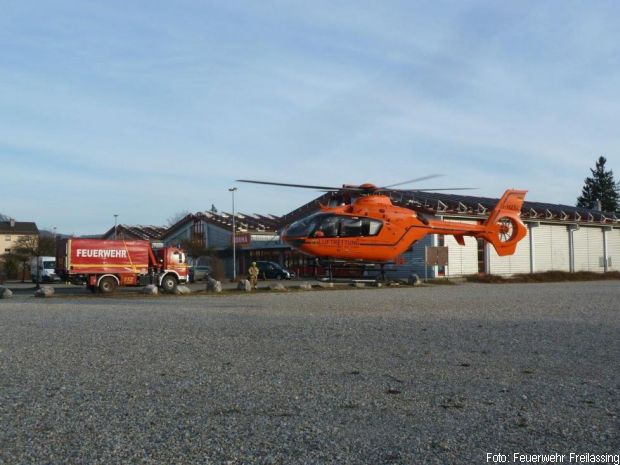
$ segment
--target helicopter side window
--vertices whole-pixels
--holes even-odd
[[[346,237],[373,236],[378,234],[382,226],[382,221],[367,218],[351,217],[341,217],[341,236]]]
[[[342,217],[341,220],[341,235],[344,237],[354,237],[362,235],[362,220],[357,217]]]
[[[372,219],[365,218],[364,220],[368,226],[368,236],[373,236],[378,235],[381,229],[383,224],[381,221]]]
[[[316,231],[315,236],[322,237],[335,237],[339,236],[340,225],[339,222],[340,222],[338,217],[330,215],[324,218]]]
[[[304,218],[303,218],[291,224],[291,226],[287,229],[286,234],[292,237],[300,237],[309,236],[315,229],[317,224],[321,219],[325,215],[319,214],[314,214]]]

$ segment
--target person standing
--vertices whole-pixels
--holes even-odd
[[[250,282],[252,289],[256,289],[257,287],[257,283],[259,272],[256,262],[252,262],[251,266],[249,267],[248,272],[250,278]]]

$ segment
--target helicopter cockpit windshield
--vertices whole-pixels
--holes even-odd
[[[378,235],[383,225],[382,221],[365,217],[338,215],[327,213],[317,213],[293,223],[288,229],[285,234],[290,237],[350,237],[373,236]]]

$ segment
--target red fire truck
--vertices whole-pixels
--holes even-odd
[[[154,284],[169,292],[173,290],[178,283],[188,282],[189,271],[185,253],[180,248],[168,247],[153,249],[149,241],[143,240],[132,240],[66,239],[59,242],[57,250],[57,274],[64,280],[85,283],[92,292],[111,293],[118,286],[137,286]]]

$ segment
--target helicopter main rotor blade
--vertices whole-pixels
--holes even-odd
[[[394,187],[406,184],[417,182],[424,180],[440,177],[445,175],[439,174],[432,174],[425,176],[421,177],[389,185],[380,187],[380,189],[382,189]]]
[[[456,188],[444,188],[412,189],[389,189],[398,192],[419,192],[423,191],[427,192],[436,191],[441,191],[474,190],[478,189],[480,188],[466,187],[460,187]]]
[[[328,187],[324,186],[308,185],[287,183],[271,182],[267,181],[249,180],[242,180],[240,179],[235,182],[253,183],[255,184],[270,185],[288,187],[303,188],[320,190],[327,191],[337,191],[343,189],[340,187]]]

